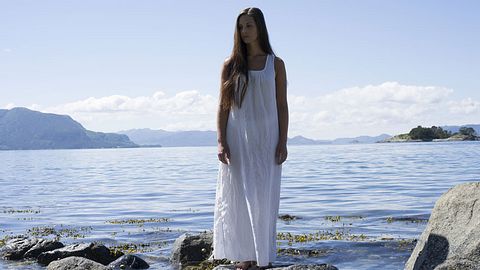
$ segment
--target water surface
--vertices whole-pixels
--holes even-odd
[[[174,147],[164,148],[10,151],[0,151],[0,238],[10,235],[24,234],[33,228],[52,228],[61,233],[63,243],[100,241],[110,246],[128,243],[146,244],[141,253],[154,269],[169,269],[168,259],[174,239],[185,232],[199,232],[212,229],[214,204],[218,165],[216,158],[216,147]],[[277,263],[330,263],[342,269],[386,269],[402,269],[411,252],[410,247],[398,240],[417,238],[426,226],[426,222],[397,221],[402,218],[428,219],[435,202],[440,195],[456,184],[480,180],[479,160],[480,142],[439,142],[430,143],[289,146],[289,158],[283,167],[280,213],[294,215],[301,218],[290,222],[278,220],[278,232],[295,234],[336,233],[342,236],[342,240],[295,242],[290,246],[286,240],[279,240],[279,249],[317,250],[318,256],[307,256],[280,254]],[[43,269],[35,264],[0,261],[0,269]],[[131,219],[148,221],[144,223],[123,223]]]

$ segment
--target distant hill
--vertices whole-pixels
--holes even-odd
[[[139,147],[129,139],[127,136],[113,133],[105,133],[86,130],[82,125],[66,115],[60,115],[40,112],[18,107],[8,110],[0,109],[0,150],[16,150],[39,149],[69,149],[94,148]]]
[[[217,146],[216,131],[176,131],[154,130],[146,128],[144,129],[134,129],[122,131],[116,133],[127,135],[134,143],[141,145],[160,145],[165,147],[184,146]]]
[[[324,144],[330,144],[331,142],[332,141],[324,140],[316,140],[307,138],[299,135],[292,138],[288,138],[288,144],[293,145],[305,145]]]
[[[480,135],[480,124],[468,124],[470,125],[453,126],[442,126],[442,129],[449,131],[451,131],[453,133],[457,133],[461,127],[469,127],[473,128],[476,132],[476,133]]]
[[[386,134],[381,134],[381,135],[373,137],[369,136],[361,136],[353,138],[339,138],[332,141],[333,144],[346,144],[365,143],[375,143],[383,141],[388,138],[390,138],[393,136]]]
[[[167,147],[176,146],[217,146],[217,136],[215,131],[176,131],[154,130],[146,128],[147,129],[136,129],[120,131],[116,133],[127,135],[134,143],[141,145],[159,145]],[[383,134],[375,137],[363,136],[352,138],[345,138],[333,140],[317,140],[311,139],[301,136],[297,136],[288,139],[288,145],[304,145],[327,144],[338,144],[361,143],[374,143],[385,139],[391,137],[391,135]]]

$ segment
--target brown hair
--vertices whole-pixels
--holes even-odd
[[[274,54],[270,44],[265,21],[262,11],[254,7],[250,8],[247,8],[241,11],[236,20],[234,39],[234,44],[232,52],[226,63],[228,77],[221,87],[222,96],[221,105],[224,110],[228,110],[234,103],[234,97],[235,87],[239,84],[242,74],[245,78],[245,83],[242,88],[240,104],[238,104],[239,108],[241,106],[247,87],[249,78],[248,73],[247,46],[242,40],[239,28],[239,20],[242,15],[246,15],[251,16],[254,20],[257,28],[258,40],[260,47],[266,54]]]

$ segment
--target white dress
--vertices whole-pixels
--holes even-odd
[[[235,105],[230,110],[226,131],[227,143],[230,149],[230,164],[219,163],[214,216],[213,255],[215,259],[227,259],[237,261],[257,261],[257,265],[264,266],[276,260],[276,224],[279,206],[281,174],[282,167],[275,162],[275,152],[279,137],[279,129],[277,111],[274,60],[275,56],[269,53],[263,70],[250,70],[248,87],[241,108]],[[236,94],[238,98],[238,88]]]

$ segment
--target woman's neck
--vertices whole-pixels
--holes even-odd
[[[247,45],[247,56],[252,56],[265,55],[266,53],[262,50],[257,42],[252,43],[248,44]]]

